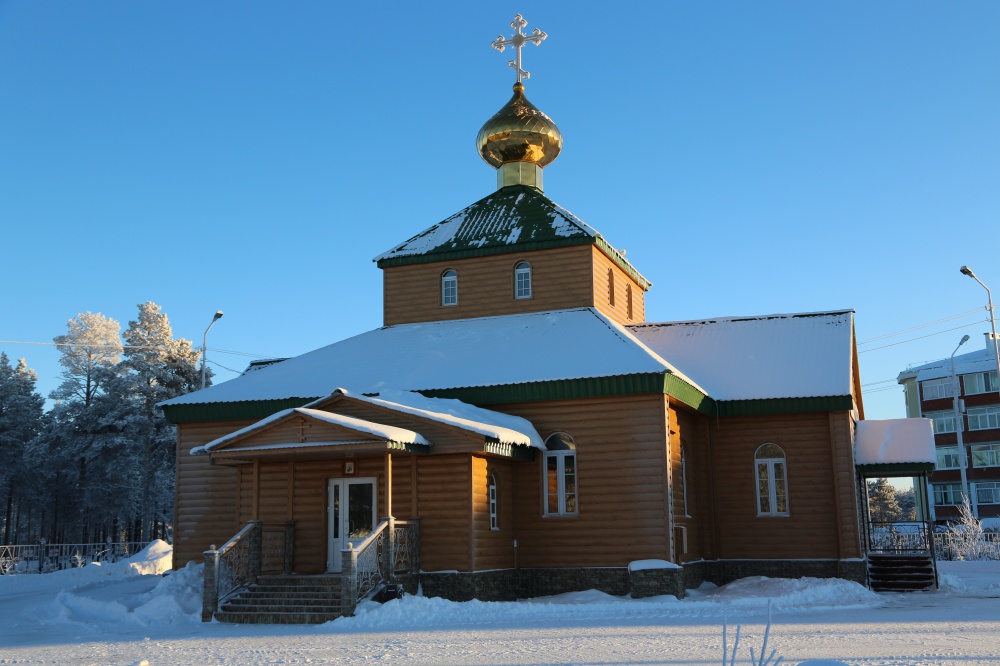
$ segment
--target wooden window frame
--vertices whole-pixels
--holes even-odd
[[[633,294],[631,284],[626,284],[626,308],[627,318],[632,321],[633,318]]]
[[[781,447],[772,442],[767,442],[756,448],[754,455],[755,499],[756,509],[756,516],[761,517],[790,517],[789,488],[787,466],[787,457]],[[784,484],[784,497],[785,511],[778,511],[778,477],[776,473],[777,469],[781,470],[781,480]],[[762,466],[766,468],[767,474],[764,480],[767,485],[767,494],[768,508],[766,512],[762,506],[763,497],[761,483],[762,479],[760,474]],[[783,453],[781,457],[761,457],[761,452],[764,447],[774,447]]]
[[[575,442],[571,436],[563,432],[557,432],[546,438],[545,443],[547,449],[542,458],[542,503],[543,517],[570,517],[579,515],[579,475],[577,451]],[[555,463],[555,474],[556,488],[554,493],[550,491],[550,461]],[[573,492],[567,494],[567,480],[571,476]],[[566,467],[568,460],[572,461],[572,474],[567,474]],[[555,511],[550,510],[550,499],[554,497],[556,501]],[[550,442],[560,443],[560,448],[550,449]],[[567,507],[570,494],[572,498],[573,507],[571,511]]]
[[[458,305],[457,271],[453,269],[447,269],[441,275],[440,287],[441,307],[452,307]]]
[[[613,268],[608,268],[608,300],[610,307],[615,308],[615,285],[614,272]]]
[[[519,261],[514,268],[514,298],[517,300],[527,300],[533,298],[532,267],[530,263],[526,261]],[[526,286],[526,290],[522,290],[522,276],[526,276],[524,283]]]

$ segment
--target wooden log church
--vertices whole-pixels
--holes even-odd
[[[863,519],[853,451],[855,422],[863,418],[852,310],[654,323],[646,320],[645,296],[652,284],[601,233],[545,196],[541,173],[561,150],[562,137],[554,122],[527,100],[519,75],[512,98],[484,125],[476,140],[481,157],[498,171],[496,191],[376,257],[384,282],[384,326],[295,358],[264,364],[236,379],[163,403],[166,416],[178,426],[174,563],[206,562],[206,620],[316,622],[350,611],[358,599],[394,584],[453,599],[511,599],[597,587],[612,594],[682,594],[706,580],[721,584],[746,575],[865,577]],[[510,44],[517,48],[545,33],[523,34],[520,15]]]

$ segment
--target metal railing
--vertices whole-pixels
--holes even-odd
[[[103,543],[51,544],[42,539],[38,544],[0,546],[0,575],[47,573],[60,570],[82,567],[93,562],[112,563],[132,556],[148,546],[152,542],[113,542],[109,539]]]
[[[932,550],[929,525],[924,522],[913,521],[911,522],[872,522],[869,526],[869,552],[884,554],[929,554]]]
[[[1000,560],[1000,533],[989,532],[978,535],[974,538],[952,532],[936,532],[933,536],[938,560]]]
[[[205,559],[202,619],[207,622],[211,620],[221,604],[256,581],[263,571],[290,574],[292,570],[294,535],[294,521],[285,522],[284,526],[265,525],[260,521],[249,521],[242,530],[219,549],[213,544],[204,554]]]
[[[388,515],[357,547],[350,543],[342,552],[341,583],[342,611],[346,616],[352,613],[358,601],[375,593],[380,585],[396,581],[396,574],[416,573],[419,569],[420,521],[418,517],[405,521],[399,521]]]

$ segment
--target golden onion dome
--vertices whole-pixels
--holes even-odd
[[[507,163],[516,162],[531,162],[543,168],[555,160],[562,148],[563,140],[559,129],[551,119],[527,100],[523,93],[524,87],[520,81],[513,86],[514,94],[510,101],[482,126],[476,139],[477,149],[484,160],[491,165],[498,168]]]

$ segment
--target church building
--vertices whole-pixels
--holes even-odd
[[[645,294],[654,286],[602,233],[547,197],[542,172],[558,155],[564,141],[555,123],[526,98],[519,47],[545,38],[517,16],[513,39],[494,41],[494,48],[516,48],[517,79],[510,100],[481,128],[476,141],[481,158],[497,170],[497,190],[375,257],[384,283],[384,326],[162,404],[166,417],[178,427],[174,565],[206,561],[206,603],[220,601],[218,618],[249,622],[265,613],[246,591],[265,582],[328,580],[333,603],[301,602],[286,621],[320,621],[393,583],[448,599],[512,599],[595,588],[614,594],[677,594],[707,581],[722,584],[747,575],[866,578],[863,492],[855,466],[855,425],[864,417],[852,310],[648,322]]]

